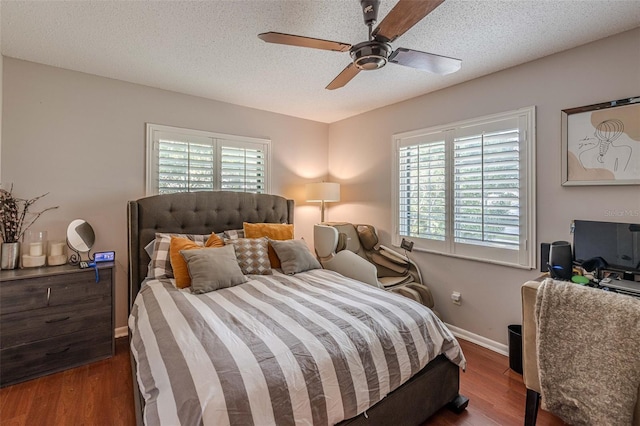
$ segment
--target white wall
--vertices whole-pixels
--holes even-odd
[[[48,192],[48,196],[34,205],[34,210],[56,205],[59,209],[45,213],[33,229],[48,231],[50,239],[63,239],[67,224],[75,218],[84,218],[95,228],[97,250],[115,250],[117,259],[116,290],[116,326],[126,326],[127,306],[127,239],[126,202],[145,196],[145,123],[149,122],[221,133],[272,139],[272,192],[296,200],[296,237],[312,238],[312,225],[319,220],[318,205],[305,203],[304,183],[322,180],[327,174],[327,155],[328,125],[105,78],[8,58],[4,60],[4,91],[2,172],[0,181],[5,187],[13,183],[16,196],[29,198]]]
[[[640,212],[640,190],[638,186],[592,187],[561,187],[560,122],[562,109],[640,95],[640,28],[433,93],[331,124],[329,134],[329,169],[332,179],[342,183],[342,201],[332,206],[332,219],[374,224],[381,232],[383,243],[390,244],[391,214],[391,183],[392,134],[438,125],[533,105],[537,106],[537,243],[570,240],[569,227],[572,219],[613,221],[639,221],[638,217],[608,217],[607,210]],[[494,341],[507,343],[507,324],[520,323],[520,286],[524,281],[537,277],[539,272],[521,270],[431,254],[413,252],[412,257],[420,266],[435,296],[436,306],[446,322]],[[449,298],[453,290],[462,292],[462,306],[454,306]]]

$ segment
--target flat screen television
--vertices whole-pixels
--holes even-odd
[[[601,257],[608,263],[607,269],[635,274],[640,274],[640,223],[622,223],[574,220],[574,258],[576,263],[581,264],[585,261],[597,257]]]

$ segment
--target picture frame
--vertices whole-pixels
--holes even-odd
[[[640,96],[562,110],[561,122],[562,132],[562,186],[611,185],[640,185]]]

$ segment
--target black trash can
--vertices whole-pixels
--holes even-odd
[[[508,336],[509,358],[509,365],[512,370],[520,374],[524,373],[523,372],[522,361],[522,325],[508,325]]]

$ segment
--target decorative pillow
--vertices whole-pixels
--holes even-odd
[[[218,248],[207,248],[187,250],[181,250],[180,253],[186,262],[191,279],[191,291],[196,294],[200,294],[241,284],[249,280],[243,274],[237,262],[233,247],[227,246]]]
[[[266,237],[271,240],[289,240],[294,238],[294,228],[293,224],[258,223],[250,223],[244,222],[243,226],[245,238],[255,238]],[[269,258],[272,268],[280,268],[280,261],[278,258],[270,243],[269,245]]]
[[[285,274],[289,275],[314,269],[320,269],[322,268],[318,260],[314,257],[304,240],[291,240],[281,241],[271,240],[270,242],[280,260],[282,270]]]
[[[228,230],[223,232],[224,238],[225,239],[238,239],[245,238],[244,230],[240,229],[238,230]]]
[[[169,254],[171,237],[178,237],[187,238],[204,247],[205,241],[209,238],[210,234],[204,235],[180,234],[160,233],[156,233],[155,242],[153,248],[153,254],[149,263],[148,278],[153,278],[157,279],[166,278],[173,278],[173,271],[171,265]]]
[[[153,250],[155,242],[155,239],[154,239],[148,243],[144,248],[150,259],[151,258],[153,257]]]
[[[272,271],[268,255],[268,242],[266,238],[250,239],[242,238],[240,239],[229,239],[225,240],[225,244],[232,244],[235,248],[235,252],[238,263],[243,273],[245,274],[268,275],[272,274]]]
[[[175,279],[175,284],[177,288],[185,288],[191,286],[191,280],[186,262],[184,258],[181,254],[182,250],[202,249],[202,246],[187,238],[177,237],[172,237],[171,239],[169,252],[171,265]],[[224,243],[216,234],[212,233],[209,237],[204,246],[207,248],[217,248],[224,247]]]

